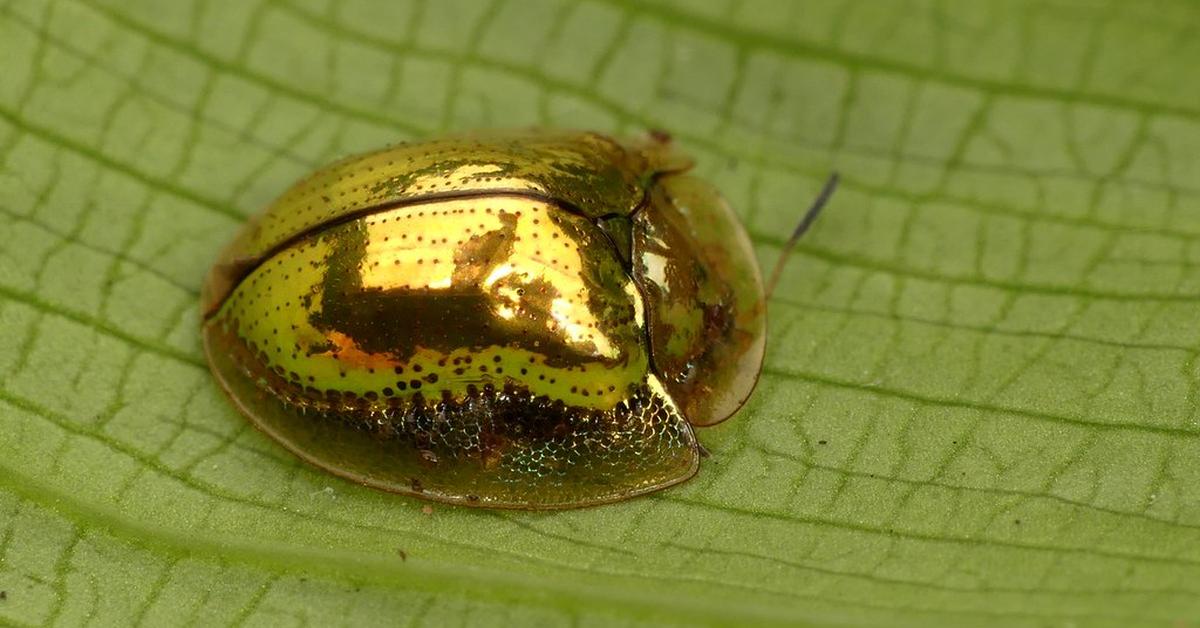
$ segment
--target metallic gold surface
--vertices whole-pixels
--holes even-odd
[[[608,214],[629,214],[643,201],[650,178],[657,172],[688,167],[689,162],[651,140],[626,144],[593,132],[514,130],[453,136],[422,143],[404,143],[337,162],[296,183],[242,230],[222,254],[204,289],[203,310],[209,314],[247,271],[291,239],[326,224],[382,207],[452,196],[493,193],[515,193],[551,200],[593,219]]]
[[[307,235],[251,272],[205,326],[205,339],[219,377],[259,426],[303,456],[331,470],[375,486],[458,502],[470,495],[491,506],[553,507],[578,502],[599,502],[678,480],[694,471],[695,449],[689,427],[650,376],[641,298],[605,235],[586,219],[538,200],[511,195],[427,202],[378,212]],[[440,462],[426,469],[425,458]]]
[[[740,407],[757,377],[763,350],[763,291],[745,233],[714,189],[681,173],[691,166],[660,133],[625,143],[589,132],[491,131],[392,148],[339,162],[297,184],[243,230],[210,271],[202,296],[204,346],[214,373],[239,409],[257,426],[302,458],[337,474],[377,488],[463,504],[523,508],[573,507],[618,500],[681,482],[696,472],[699,450],[690,426],[718,422]]]
[[[606,411],[575,409],[511,385],[497,391],[489,385],[458,400],[436,401],[415,395],[377,412],[348,400],[341,408],[325,410],[291,404],[272,392],[288,384],[277,374],[259,369],[261,363],[222,326],[215,325],[205,331],[204,342],[213,370],[239,409],[263,431],[299,457],[334,474],[374,488],[463,505],[531,509],[571,508],[620,500],[682,482],[696,473],[699,452],[691,429],[653,376],[618,405]]]
[[[751,394],[758,378],[765,351],[766,327],[765,298],[760,274],[749,238],[728,205],[712,186],[687,174],[662,176],[652,193],[650,206],[635,215],[633,237],[634,277],[647,303],[653,365],[664,384],[692,425],[705,426],[723,421],[737,411]]]
[[[462,399],[471,386],[502,385],[512,376],[536,395],[545,395],[571,405],[606,410],[626,397],[630,388],[642,384],[649,369],[640,296],[602,234],[584,219],[530,198],[502,196],[432,202],[375,213],[310,235],[254,270],[229,297],[213,321],[227,326],[262,359],[264,367],[286,377],[292,384],[281,392],[294,404],[324,407],[331,394],[369,400],[372,407],[387,408],[388,398],[419,390],[427,397]]]

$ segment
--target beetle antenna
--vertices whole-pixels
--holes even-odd
[[[766,286],[766,295],[768,300],[773,293],[781,275],[785,263],[798,241],[811,226],[835,190],[839,180],[839,174],[835,171],[829,177],[824,184],[820,192],[802,218],[785,244],[775,265]]]

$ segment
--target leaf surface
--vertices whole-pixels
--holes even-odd
[[[1200,616],[1200,425],[1197,416],[1200,262],[1200,9],[1193,3],[989,2],[677,2],[509,0],[442,2],[16,0],[0,3],[0,526],[0,622],[20,625],[345,624],[595,625],[780,623],[847,626],[1192,625]],[[215,387],[198,348],[198,285],[217,251],[245,220],[293,180],[338,156],[453,129],[521,125],[588,127],[614,132],[671,130],[744,216],[764,266],[774,262],[785,235],[832,168],[844,177],[834,202],[791,259],[772,303],[768,362],[755,397],[735,419],[699,435],[712,454],[694,481],[663,493],[606,507],[559,513],[486,512],[433,505],[352,486],[301,464],[241,420]]]

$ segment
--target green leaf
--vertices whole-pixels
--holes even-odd
[[[0,623],[80,625],[279,624],[564,625],[787,623],[850,626],[1189,626],[1200,620],[1200,324],[1200,7],[1193,3],[987,2],[556,1],[26,0],[0,2],[0,586]],[[844,179],[828,211],[790,259],[771,309],[770,354],[757,394],[735,419],[699,435],[711,453],[696,480],[667,492],[614,505],[560,513],[489,512],[434,505],[356,487],[303,465],[246,424],[213,385],[198,347],[197,286],[222,243],[284,186],[324,161],[389,142],[468,127],[530,125],[672,131],[743,214],[765,265],[774,262],[785,234],[832,168]]]

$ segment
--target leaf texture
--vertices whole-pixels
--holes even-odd
[[[0,622],[21,625],[491,625],[794,624],[824,626],[1176,626],[1200,621],[1200,422],[1197,415],[1200,339],[1200,7],[1191,2],[983,1],[977,2],[514,0],[376,2],[300,0],[14,0],[0,3],[0,585]],[[252,429],[219,394],[199,351],[197,290],[208,265],[244,219],[309,169],[348,153],[453,129],[520,125],[671,130],[745,217],[763,264],[773,263],[785,235],[832,168],[842,172],[843,188],[788,264],[771,308],[769,360],[755,396],[735,419],[699,434],[712,455],[688,485],[608,507],[549,514],[463,510],[360,489],[303,465]]]

